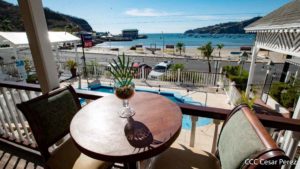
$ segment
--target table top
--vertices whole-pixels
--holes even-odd
[[[81,152],[93,158],[106,161],[119,162],[137,161],[149,158],[159,154],[168,148],[173,143],[180,133],[182,120],[182,114],[180,109],[175,103],[164,97],[156,94],[141,92],[136,92],[134,96],[129,100],[130,107],[134,109],[135,113],[133,117],[128,119],[119,117],[118,112],[122,106],[122,100],[118,99],[115,95],[106,96],[102,98],[90,103],[81,109],[73,118],[70,127],[70,133],[75,143]]]

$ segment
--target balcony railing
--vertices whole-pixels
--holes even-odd
[[[27,148],[36,149],[37,145],[33,136],[30,128],[25,118],[15,105],[18,103],[28,100],[41,95],[41,90],[39,85],[4,81],[0,81],[0,138],[15,144],[23,146]],[[194,146],[195,142],[196,124],[198,117],[203,117],[215,119],[214,121],[215,129],[212,147],[212,152],[214,152],[216,148],[217,140],[220,127],[221,121],[226,119],[231,110],[210,107],[206,107],[187,104],[178,104],[182,110],[183,114],[191,116],[192,126],[190,137],[190,146]],[[271,134],[276,142],[283,148],[286,143],[281,138],[283,131],[287,130],[295,132],[300,132],[300,120],[286,118],[282,117],[263,114],[256,114],[265,127],[273,129]],[[105,93],[82,90],[76,90],[79,97],[91,101],[102,97],[109,94]],[[291,152],[290,154],[294,155],[298,145],[290,145],[289,149],[293,148],[293,151],[287,150]],[[300,140],[294,140],[294,143],[298,141]],[[277,132],[273,132],[275,128]]]

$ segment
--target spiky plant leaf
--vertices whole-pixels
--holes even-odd
[[[109,70],[110,72],[113,76],[116,82],[123,86],[130,85],[132,81],[133,77],[132,72],[133,62],[130,67],[130,61],[128,57],[126,60],[124,53],[121,58],[120,55],[116,60],[114,59],[112,60],[115,65],[114,65],[111,63],[110,62],[111,69]]]

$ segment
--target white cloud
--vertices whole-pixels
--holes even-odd
[[[171,13],[163,11],[158,11],[154,9],[148,8],[142,9],[138,9],[134,8],[136,9],[130,9],[126,11],[125,10],[125,14],[129,16],[142,17],[156,17],[167,16],[171,16],[180,15],[180,13]]]

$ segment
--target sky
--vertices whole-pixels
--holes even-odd
[[[43,0],[43,6],[62,13],[67,14],[85,19],[92,27],[95,31],[102,32],[106,32],[108,31],[114,34],[120,34],[122,29],[138,29],[142,33],[181,33],[187,30],[210,25],[232,21],[239,21],[251,18],[257,16],[263,16],[283,5],[291,1],[292,0]],[[6,0],[7,2],[11,2],[17,5],[17,0]]]

